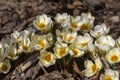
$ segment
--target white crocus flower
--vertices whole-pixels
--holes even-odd
[[[0,72],[3,73],[8,73],[11,67],[10,61],[7,59],[3,60],[5,61],[0,62]]]
[[[71,16],[69,24],[69,27],[74,30],[78,30],[77,31],[81,28],[79,27],[82,25],[81,21],[82,23],[81,18],[80,16],[74,16],[76,17]]]
[[[106,69],[105,72],[105,74],[103,74],[100,76],[100,80],[119,80],[119,72],[115,70],[110,69]]]
[[[55,44],[54,51],[54,53],[57,59],[60,59],[68,54],[69,49],[67,44],[63,43],[59,41],[58,40]]]
[[[99,71],[100,71],[102,67],[102,63],[98,57],[97,59],[96,57],[95,62],[94,64],[91,60],[86,60],[84,63],[85,69],[86,67],[85,71],[85,75],[86,77],[90,77],[94,75]]]
[[[86,13],[82,13],[81,16],[81,23],[80,30],[82,31],[86,31],[84,32],[88,31],[93,28],[94,19],[95,19],[90,13],[84,14]]]
[[[108,34],[110,28],[107,28],[105,24],[104,23],[100,25],[96,25],[94,28],[94,30],[90,30],[90,33],[93,37],[98,38],[100,36]]]
[[[7,58],[14,60],[16,60],[18,58],[17,51],[17,50],[15,46],[8,46],[10,47],[6,47],[5,52],[7,56]]]
[[[11,41],[14,43],[19,42],[20,34],[18,31],[14,31],[11,35]]]
[[[81,49],[85,51],[87,50],[88,43],[89,44],[93,42],[92,36],[91,38],[90,35],[87,33],[85,33],[84,36],[78,35],[77,38],[74,43],[78,49]]]
[[[100,36],[95,42],[95,46],[99,49],[103,51],[107,51],[114,47],[115,45],[115,40],[109,35],[105,36]]]
[[[41,15],[36,17],[36,20],[33,21],[34,26],[39,30],[43,32],[46,32],[51,30],[52,25],[52,21],[50,17],[49,17],[45,14]]]
[[[12,42],[10,37],[5,37],[7,38],[2,38],[1,42],[2,48],[5,48],[13,44],[13,42]]]
[[[64,13],[62,14],[58,13],[55,18],[55,21],[61,24],[62,27],[67,27],[70,20],[70,15],[66,14],[68,13]]]
[[[39,54],[41,54],[39,60],[39,65],[42,66],[49,67],[51,65],[55,64],[56,60],[54,54],[51,52],[44,51]]]
[[[31,44],[30,38],[29,38],[26,36],[22,36],[21,35],[19,44],[18,48],[21,53],[22,51],[27,53],[32,52],[30,45],[30,42]]]
[[[77,32],[76,31],[64,30],[63,32],[62,30],[63,36],[63,41],[65,41],[67,43],[73,43],[75,40],[77,36]]]
[[[105,57],[108,62],[112,64],[120,62],[120,49],[118,48],[114,48],[112,49],[107,53],[106,53]]]
[[[116,38],[116,44],[119,49],[120,47],[120,36],[117,40]]]
[[[69,48],[69,54],[74,57],[80,57],[84,55],[84,51],[81,50],[76,48],[74,45],[70,45]]]
[[[27,29],[29,30],[25,30],[20,32],[20,36],[25,36],[31,39],[31,37],[35,35],[35,30],[32,28]]]
[[[32,41],[30,45],[30,46],[32,49],[33,50],[44,50],[48,48],[49,46],[50,48],[50,46],[47,40],[46,35],[38,36],[40,35],[36,35],[32,37]]]

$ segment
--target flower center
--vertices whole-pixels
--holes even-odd
[[[98,32],[98,35],[100,35],[100,32]]]
[[[27,51],[28,50],[28,46],[24,45],[26,46],[23,46],[23,49]]]
[[[118,61],[118,56],[114,55],[111,57],[112,62],[113,61],[114,62]]]
[[[39,44],[41,47],[42,48],[44,48],[45,44],[44,41],[40,41]]]
[[[63,56],[61,55],[65,54],[66,51],[65,48],[61,48],[59,51],[60,56]]]
[[[103,80],[111,80],[113,79],[109,76],[107,76],[103,78],[105,79]]]
[[[82,30],[87,30],[88,28],[87,24],[83,24],[81,27]]]
[[[75,56],[76,55],[78,54],[78,51],[74,49],[72,50]]]
[[[12,58],[15,56],[10,52],[9,51],[8,56],[10,56]]]
[[[73,28],[77,28],[78,27],[76,23],[70,23],[70,24]]]
[[[3,71],[7,71],[8,68],[6,63],[3,63],[3,64],[1,68]]]
[[[93,72],[95,72],[97,68],[94,64],[91,68]]]
[[[80,45],[84,46],[82,47],[87,46],[88,42],[85,42]]]
[[[45,60],[49,62],[51,60],[51,56],[52,55],[48,54],[44,57]]]
[[[38,27],[41,28],[45,28],[46,24],[45,23],[41,23],[37,22]]]
[[[65,21],[65,19],[61,19],[61,21],[59,22],[64,23]]]
[[[73,36],[69,36],[68,39],[68,41],[71,41],[73,38]]]

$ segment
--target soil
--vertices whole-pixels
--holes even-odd
[[[117,36],[120,36],[120,0],[0,0],[0,39],[2,39],[2,38],[10,35],[13,31],[18,30],[16,31],[21,31],[31,27],[34,28],[32,21],[35,19],[37,15],[44,14],[44,13],[48,15],[55,16],[57,12],[58,13],[61,13],[66,12],[74,16],[79,15],[83,12],[91,12],[92,15],[95,16],[95,25],[98,24],[104,23],[108,26],[106,27],[110,27],[110,33],[115,39],[119,37]],[[45,73],[44,72],[38,64],[38,60],[37,56],[40,54],[37,52],[32,53],[34,54],[25,54],[20,56],[19,59],[15,60],[16,61],[11,61],[12,67],[9,73],[5,74],[0,73],[0,79],[3,80],[85,80],[85,79],[81,72],[78,68],[75,62],[73,65],[74,71],[71,72],[73,73],[69,73],[67,72],[68,75],[66,76],[62,75],[60,71],[55,69],[55,65],[45,69],[49,72]],[[98,79],[97,75],[93,77],[88,80],[98,80]]]

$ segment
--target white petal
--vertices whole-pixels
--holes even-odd
[[[102,63],[98,57],[96,60],[95,58],[95,65],[97,66],[98,72],[102,67]]]
[[[105,71],[105,75],[109,75],[108,76],[114,77],[115,74],[113,70],[109,69],[106,69]]]
[[[101,74],[100,79],[100,80],[104,80],[104,74]]]
[[[92,61],[91,60],[87,60],[84,62],[84,66],[88,69],[91,69],[91,65],[92,67],[94,65]]]
[[[91,77],[91,76],[95,75],[96,72],[92,72],[91,70],[87,69],[85,71],[85,76],[87,77]]]

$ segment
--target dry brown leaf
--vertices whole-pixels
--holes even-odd
[[[83,6],[83,4],[79,1],[78,0],[73,2],[73,6]]]
[[[69,9],[74,9],[75,8],[72,4],[68,4],[67,7]]]

